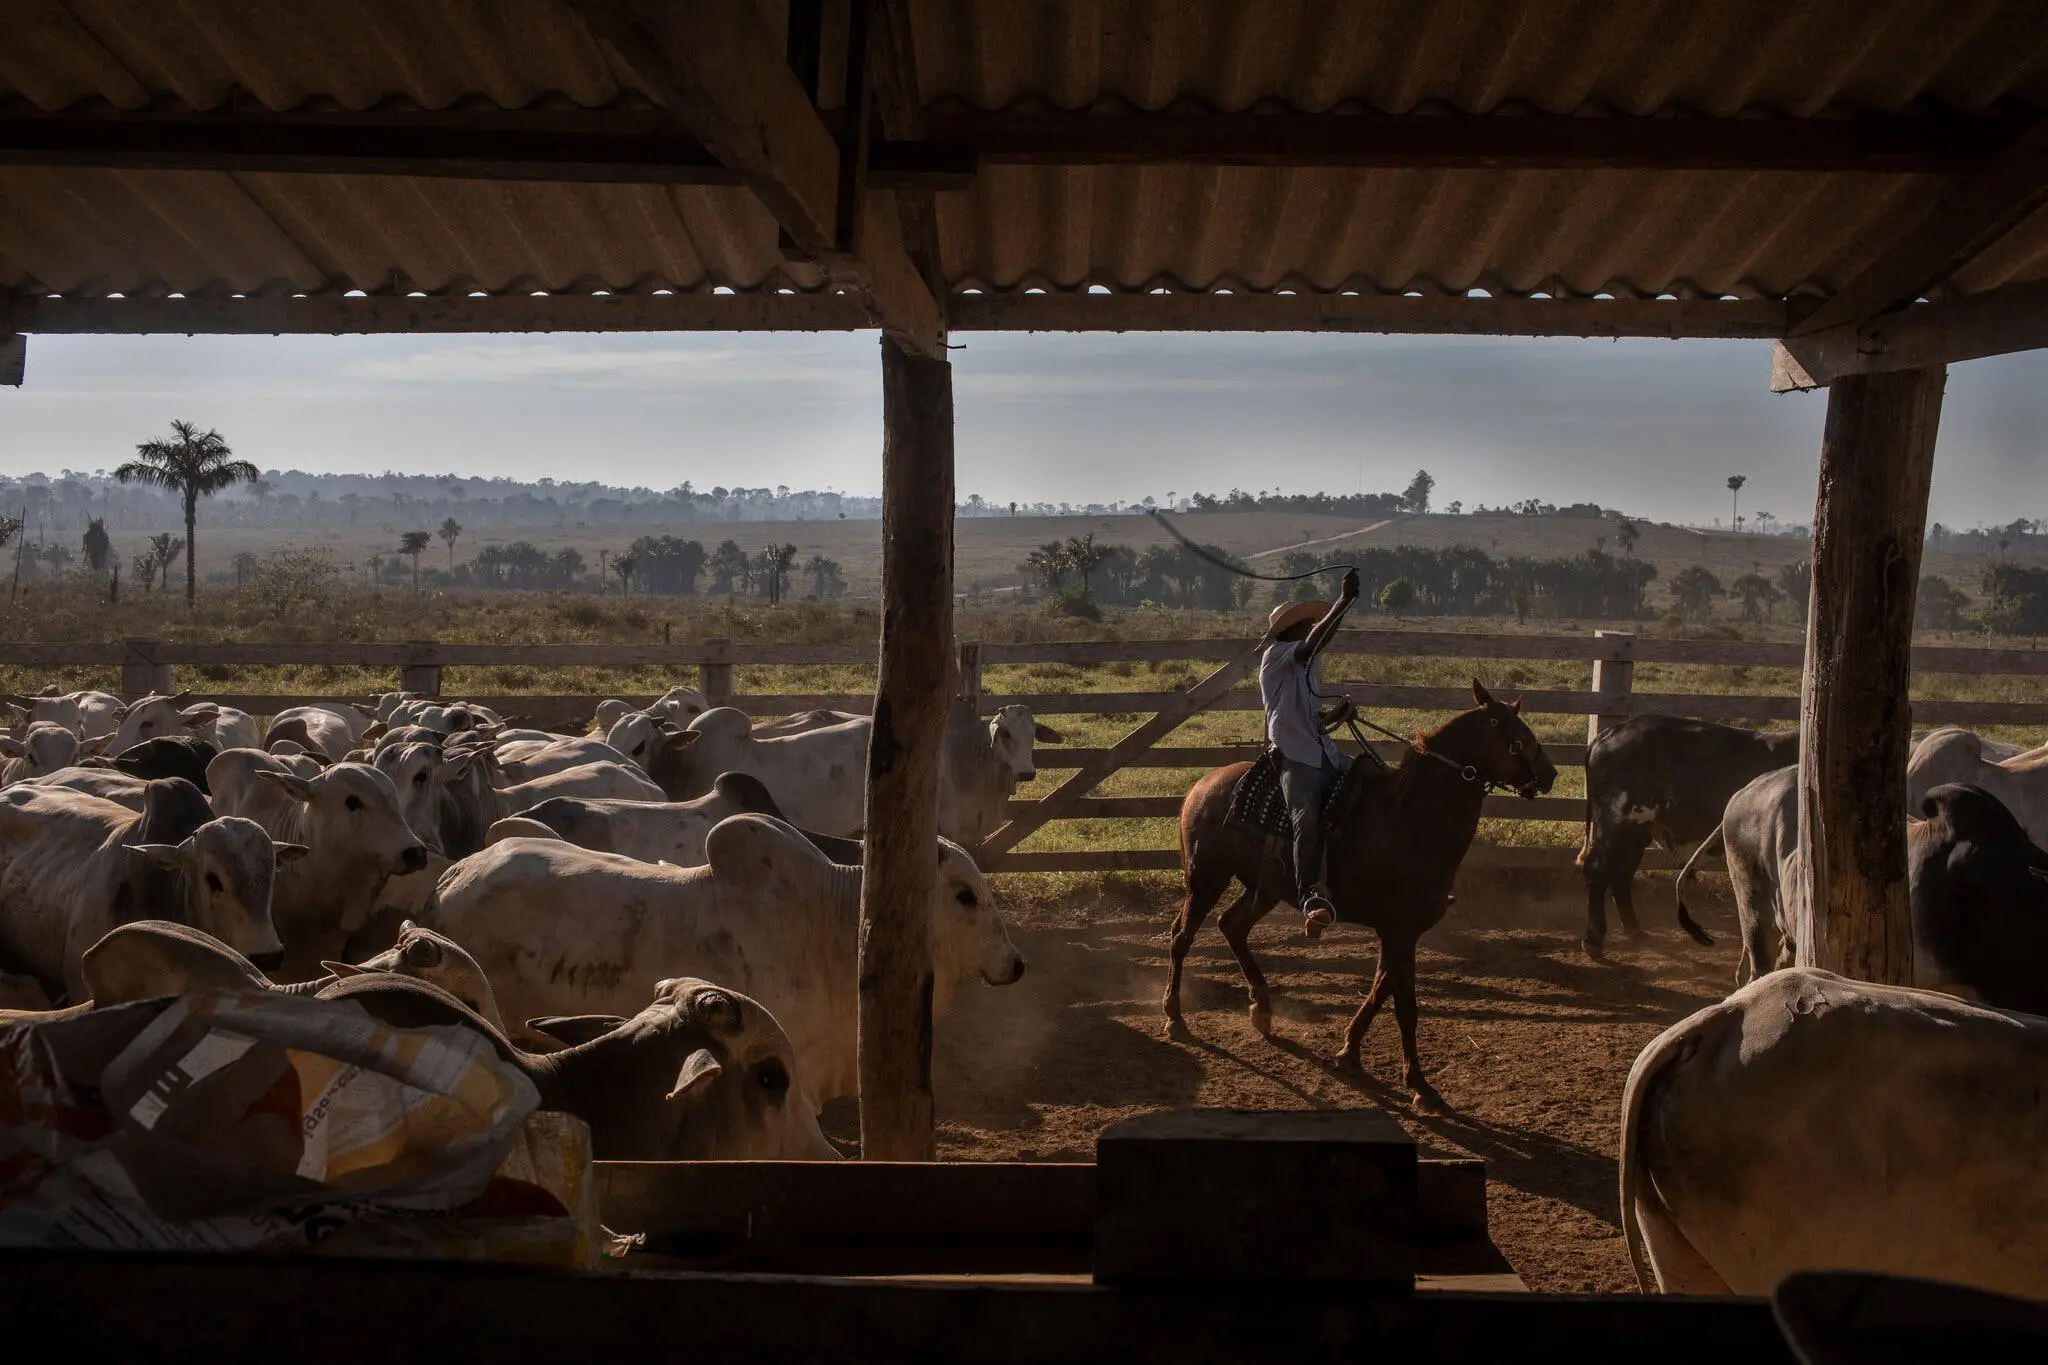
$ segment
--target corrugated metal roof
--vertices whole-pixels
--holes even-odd
[[[2048,25],[2038,4],[2005,0],[1628,0],[910,0],[922,101],[979,107],[1433,110],[1797,115],[2048,104]],[[1875,255],[1893,224],[1942,189],[1941,179],[1874,174],[1422,171],[986,166],[972,191],[938,196],[943,272],[953,288],[1189,288],[1782,295],[1831,291]],[[0,285],[49,292],[484,291],[814,286],[817,278],[784,265],[773,221],[745,190],[323,176],[0,168]],[[130,109],[164,97],[206,109],[237,101],[279,111],[310,107],[603,107],[633,97],[564,0],[236,0],[14,0],[0,9],[0,97],[51,111],[100,101]],[[1978,260],[1955,283],[1970,291],[2048,274],[2048,215],[2039,216]]]

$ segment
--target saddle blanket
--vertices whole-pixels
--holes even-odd
[[[1291,824],[1280,780],[1280,763],[1275,752],[1268,748],[1234,785],[1226,817],[1227,822],[1285,839],[1291,835]],[[1367,773],[1385,770],[1385,764],[1368,748],[1363,757],[1354,761],[1326,797],[1322,817],[1325,827],[1329,826],[1350,789]]]

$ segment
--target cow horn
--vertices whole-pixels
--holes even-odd
[[[400,961],[416,969],[430,968],[439,964],[443,956],[442,945],[434,938],[424,934],[417,934],[401,943],[399,950]]]
[[[374,974],[383,969],[369,967],[338,961],[321,960],[320,965],[322,969],[332,975],[342,978]]]
[[[625,1018],[615,1015],[583,1015],[579,1016],[545,1016],[525,1020],[526,1029],[568,1046],[576,1046],[604,1036],[625,1022]]]
[[[722,1066],[708,1049],[701,1048],[692,1052],[685,1060],[679,1071],[675,1087],[664,1098],[670,1100],[685,1099],[692,1092],[716,1080],[723,1070]]]

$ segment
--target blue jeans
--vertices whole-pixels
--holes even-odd
[[[1325,802],[1344,770],[1325,754],[1318,766],[1283,758],[1281,762],[1281,788],[1288,809],[1292,835],[1292,859],[1296,888],[1295,903],[1298,909],[1311,891],[1321,886],[1323,843],[1322,814]]]

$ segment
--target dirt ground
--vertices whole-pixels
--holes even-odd
[[[1345,1076],[1326,1062],[1369,983],[1378,945],[1370,931],[1341,925],[1312,945],[1284,908],[1258,927],[1252,944],[1274,988],[1275,1036],[1263,1039],[1250,1027],[1241,975],[1211,921],[1189,957],[1183,1003],[1193,1042],[1170,1042],[1159,1010],[1173,900],[1166,884],[1121,886],[1035,900],[1019,877],[998,888],[1014,938],[1031,965],[1021,983],[999,990],[969,987],[937,1030],[935,1073],[942,1157],[958,1160],[1090,1160],[1101,1127],[1157,1108],[1192,1105],[1249,1108],[1382,1106],[1398,1116],[1429,1156],[1470,1154],[1487,1160],[1492,1237],[1533,1290],[1562,1292],[1634,1292],[1617,1213],[1617,1130],[1622,1087],[1636,1052],[1666,1025],[1723,996],[1733,983],[1733,916],[1710,902],[1703,920],[1718,945],[1699,948],[1676,933],[1668,888],[1637,896],[1649,936],[1612,945],[1604,964],[1584,957],[1567,907],[1513,914],[1461,894],[1449,917],[1422,941],[1420,1043],[1426,1068],[1451,1112],[1419,1115],[1409,1107],[1392,1009],[1383,1010],[1365,1044],[1363,1076]]]

